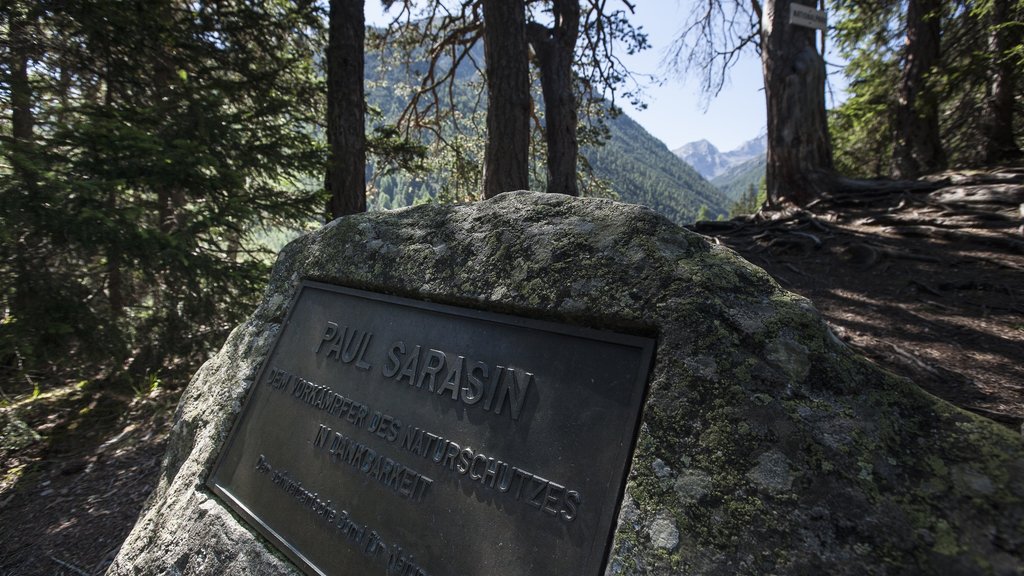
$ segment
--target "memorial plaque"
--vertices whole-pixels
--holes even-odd
[[[376,574],[411,576],[524,575],[601,575],[636,433],[654,346],[653,339],[422,302],[305,281],[300,288],[275,343],[261,369],[207,484],[234,510],[309,573],[358,576]]]

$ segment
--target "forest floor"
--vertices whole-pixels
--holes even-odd
[[[846,191],[827,196],[804,210],[765,212],[749,219],[696,224],[693,228],[734,249],[771,273],[782,286],[810,298],[840,338],[885,368],[910,377],[930,393],[1017,430],[1024,418],[1024,168],[984,172],[940,174],[915,183],[850,183]],[[112,389],[101,382],[81,382],[52,386],[39,395],[6,393],[0,412],[0,576],[79,575],[103,574],[159,478],[160,462],[177,399],[187,382],[147,380],[132,390]],[[18,429],[12,416],[33,430]]]
[[[907,377],[931,393],[963,408],[1017,429],[1024,423],[1024,166],[984,172],[951,172],[934,175],[916,182],[848,182],[845,190],[824,196],[804,210],[764,211],[751,219],[698,223],[692,228],[728,246],[775,277],[782,287],[808,297],[840,338],[878,364]]]

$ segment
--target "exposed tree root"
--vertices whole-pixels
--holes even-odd
[[[1020,363],[1024,342],[1024,167],[1004,167],[992,172],[947,172],[915,181],[838,180],[833,190],[803,208],[791,206],[764,210],[752,216],[721,222],[701,222],[692,226],[770,271],[784,287],[811,297],[843,339],[895,372],[910,377],[924,388],[973,412],[1019,428],[1024,419],[1024,364]]]

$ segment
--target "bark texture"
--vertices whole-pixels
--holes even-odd
[[[1014,89],[1017,71],[1012,58],[1008,57],[1007,52],[1021,39],[1020,26],[1006,26],[1011,22],[1020,20],[1021,14],[1011,6],[1010,0],[993,0],[989,20],[989,51],[993,59],[993,64],[990,73],[990,92],[987,103],[985,162],[991,164],[1003,163],[1021,158],[1022,154],[1014,135],[1014,118],[1015,98]]]
[[[12,173],[20,179],[26,194],[35,195],[38,174],[31,160],[34,144],[34,131],[35,119],[32,109],[33,95],[28,73],[33,49],[28,10],[21,2],[11,2],[2,8],[2,14],[8,18],[9,24],[8,44],[10,61],[9,66],[11,145],[5,152],[6,159],[10,162]],[[19,257],[12,259],[16,271],[10,305],[16,318],[33,305],[33,278],[26,263],[33,257],[29,255],[36,242],[21,238],[18,242]]]
[[[579,33],[580,5],[578,0],[556,0],[551,4],[555,22],[551,28],[533,21],[527,25],[527,37],[534,50],[536,62],[540,71],[545,110],[545,134],[547,146],[547,192],[577,196],[577,160],[579,149],[577,134],[577,103],[575,98],[572,66],[575,47]]]
[[[488,97],[487,122],[488,133],[485,154],[484,181],[484,198],[490,198],[503,192],[528,188],[529,180],[530,105],[528,55],[526,38],[525,5],[522,0],[483,0],[485,60],[486,64]]]
[[[762,65],[766,97],[768,125],[768,142],[766,174],[768,201],[772,204],[790,202],[802,206],[815,198],[833,180],[833,162],[825,108],[825,70],[824,61],[815,47],[815,30],[790,24],[790,4],[799,3],[814,7],[814,1],[767,0],[764,5],[761,21]]]
[[[363,0],[330,0],[329,35],[327,51],[327,82],[328,86],[327,119],[328,142],[330,149],[325,184],[329,196],[327,214],[329,219],[366,211],[365,181],[366,147],[365,131],[364,56],[365,21]]]
[[[16,142],[23,144],[31,142],[34,125],[34,118],[31,108],[31,87],[28,74],[29,64],[29,54],[31,50],[31,35],[27,28],[29,24],[27,15],[23,14],[20,5],[16,4],[10,8],[9,46],[10,52],[10,91],[12,130],[12,135]]]
[[[941,13],[942,5],[940,0],[909,0],[907,11],[907,28],[904,51],[904,60],[898,92],[896,116],[896,134],[894,140],[894,174],[901,178],[914,178],[922,174],[934,172],[945,167],[946,159],[940,142],[937,96],[929,86],[929,79],[938,64],[940,56]]]
[[[8,45],[9,49],[9,77],[12,147],[8,154],[12,167],[28,188],[33,188],[36,178],[35,170],[25,156],[30,154],[33,146],[35,118],[32,109],[33,94],[29,78],[30,58],[33,48],[31,25],[31,17],[26,7],[19,2],[12,2],[5,10],[9,19]]]

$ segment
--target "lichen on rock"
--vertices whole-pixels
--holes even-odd
[[[1024,574],[1024,441],[1018,434],[946,404],[860,358],[835,338],[808,300],[782,290],[766,273],[732,253],[644,208],[602,200],[519,192],[464,206],[432,205],[346,217],[294,241],[280,253],[261,305],[194,377],[178,408],[160,482],[109,572],[113,574],[282,574],[295,569],[208,492],[203,484],[238,408],[301,280],[308,279],[402,296],[592,327],[656,334],[658,341],[639,433],[607,566],[608,574]]]

